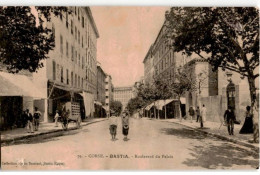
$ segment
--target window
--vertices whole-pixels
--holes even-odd
[[[56,80],[56,64],[54,60],[53,63],[53,80]]]
[[[75,7],[75,15],[77,15],[77,7]]]
[[[80,31],[78,31],[78,44],[80,44]]]
[[[63,53],[63,37],[64,36],[60,35],[60,51],[62,55]]]
[[[82,26],[84,29],[84,17],[82,15]]]
[[[80,8],[78,8],[78,19],[80,22]]]
[[[57,66],[57,71],[56,72],[57,76],[56,74],[57,80],[60,80],[60,74],[59,69],[60,71],[59,66],[59,64],[55,65]]]
[[[82,81],[81,86],[83,89],[83,78],[81,78]]]
[[[77,51],[75,49],[75,61],[77,64]]]
[[[77,27],[75,25],[75,38],[77,41]]]
[[[69,50],[68,52],[69,48],[69,45],[67,41],[66,42],[66,55],[68,58],[69,54]]]
[[[68,12],[66,12],[66,28],[68,28]]]
[[[71,86],[73,86],[73,76],[74,76],[72,71],[71,74]]]
[[[75,85],[73,86],[77,87],[77,74],[75,74]]]
[[[74,58],[74,46],[71,45],[71,59],[73,62]]]
[[[80,77],[78,75],[78,87],[80,87],[80,81],[81,83],[80,78]]]
[[[73,24],[73,20],[71,20],[71,34],[73,34],[73,26],[74,28]]]
[[[82,49],[84,47],[83,36],[82,37]]]
[[[63,18],[62,13],[60,13],[60,19],[62,22]]]
[[[78,63],[80,67],[80,62],[81,58],[79,53],[78,62]]]
[[[84,57],[82,55],[82,69],[84,69],[84,63],[85,65],[84,61]]]
[[[63,84],[63,67],[61,65],[61,81]]]
[[[66,71],[66,83],[69,84],[69,72],[67,68]]]

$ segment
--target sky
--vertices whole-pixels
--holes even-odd
[[[115,87],[122,86],[131,86],[144,75],[144,71],[143,60],[151,45],[155,40],[163,24],[165,11],[170,9],[170,7],[163,6],[159,7],[148,6],[144,7],[115,6],[97,6],[95,7],[91,7],[92,14],[99,32],[100,37],[97,42],[97,59],[104,71],[112,76],[112,82]]]

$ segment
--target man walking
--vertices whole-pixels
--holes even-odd
[[[34,121],[35,131],[38,131],[39,123],[40,118],[42,114],[41,114],[40,110],[39,112],[37,107],[35,107],[35,111],[34,116],[33,115]]]
[[[34,132],[33,125],[33,119],[32,115],[29,111],[29,109],[26,109],[25,113],[26,115],[27,124],[27,128],[28,132],[27,130],[28,133],[33,133]]]
[[[189,113],[191,121],[192,124],[193,117],[195,114],[195,112],[192,106],[189,108]]]
[[[229,106],[227,110],[225,111],[224,116],[224,120],[226,121],[229,134],[230,135],[234,135],[234,124],[235,118],[236,118],[233,109],[232,111],[232,107]]]
[[[197,106],[196,113],[197,117],[196,122],[199,122],[200,116],[200,111],[199,106]]]
[[[201,128],[205,127],[204,126],[205,121],[206,123],[206,108],[204,104],[203,105],[203,106],[201,110],[200,121]]]

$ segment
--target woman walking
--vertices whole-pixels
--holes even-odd
[[[253,123],[252,114],[251,116],[250,111],[251,107],[249,106],[246,107],[245,117],[245,121],[239,133],[242,134],[249,134],[253,133]]]
[[[124,136],[124,139],[122,140],[126,141],[129,139],[127,139],[129,128],[129,118],[126,112],[124,112],[122,116],[122,132]]]

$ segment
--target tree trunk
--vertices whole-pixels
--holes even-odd
[[[178,103],[179,116],[180,122],[182,122],[182,116],[181,112],[181,108],[180,104],[181,106],[180,97],[179,95],[178,97],[179,105]]]
[[[155,101],[154,103],[154,117],[156,120],[156,112],[155,105]]]
[[[165,119],[167,119],[167,109],[165,104]]]
[[[251,106],[251,111],[250,111],[253,117],[253,141],[256,143],[260,142],[259,141],[259,129],[258,125],[259,121],[258,117],[260,116],[256,115],[254,115],[254,113],[257,114],[258,109],[259,110],[257,105],[256,102],[256,94],[255,79],[253,77],[253,73],[249,73],[250,76],[248,78],[249,88],[250,92]]]

